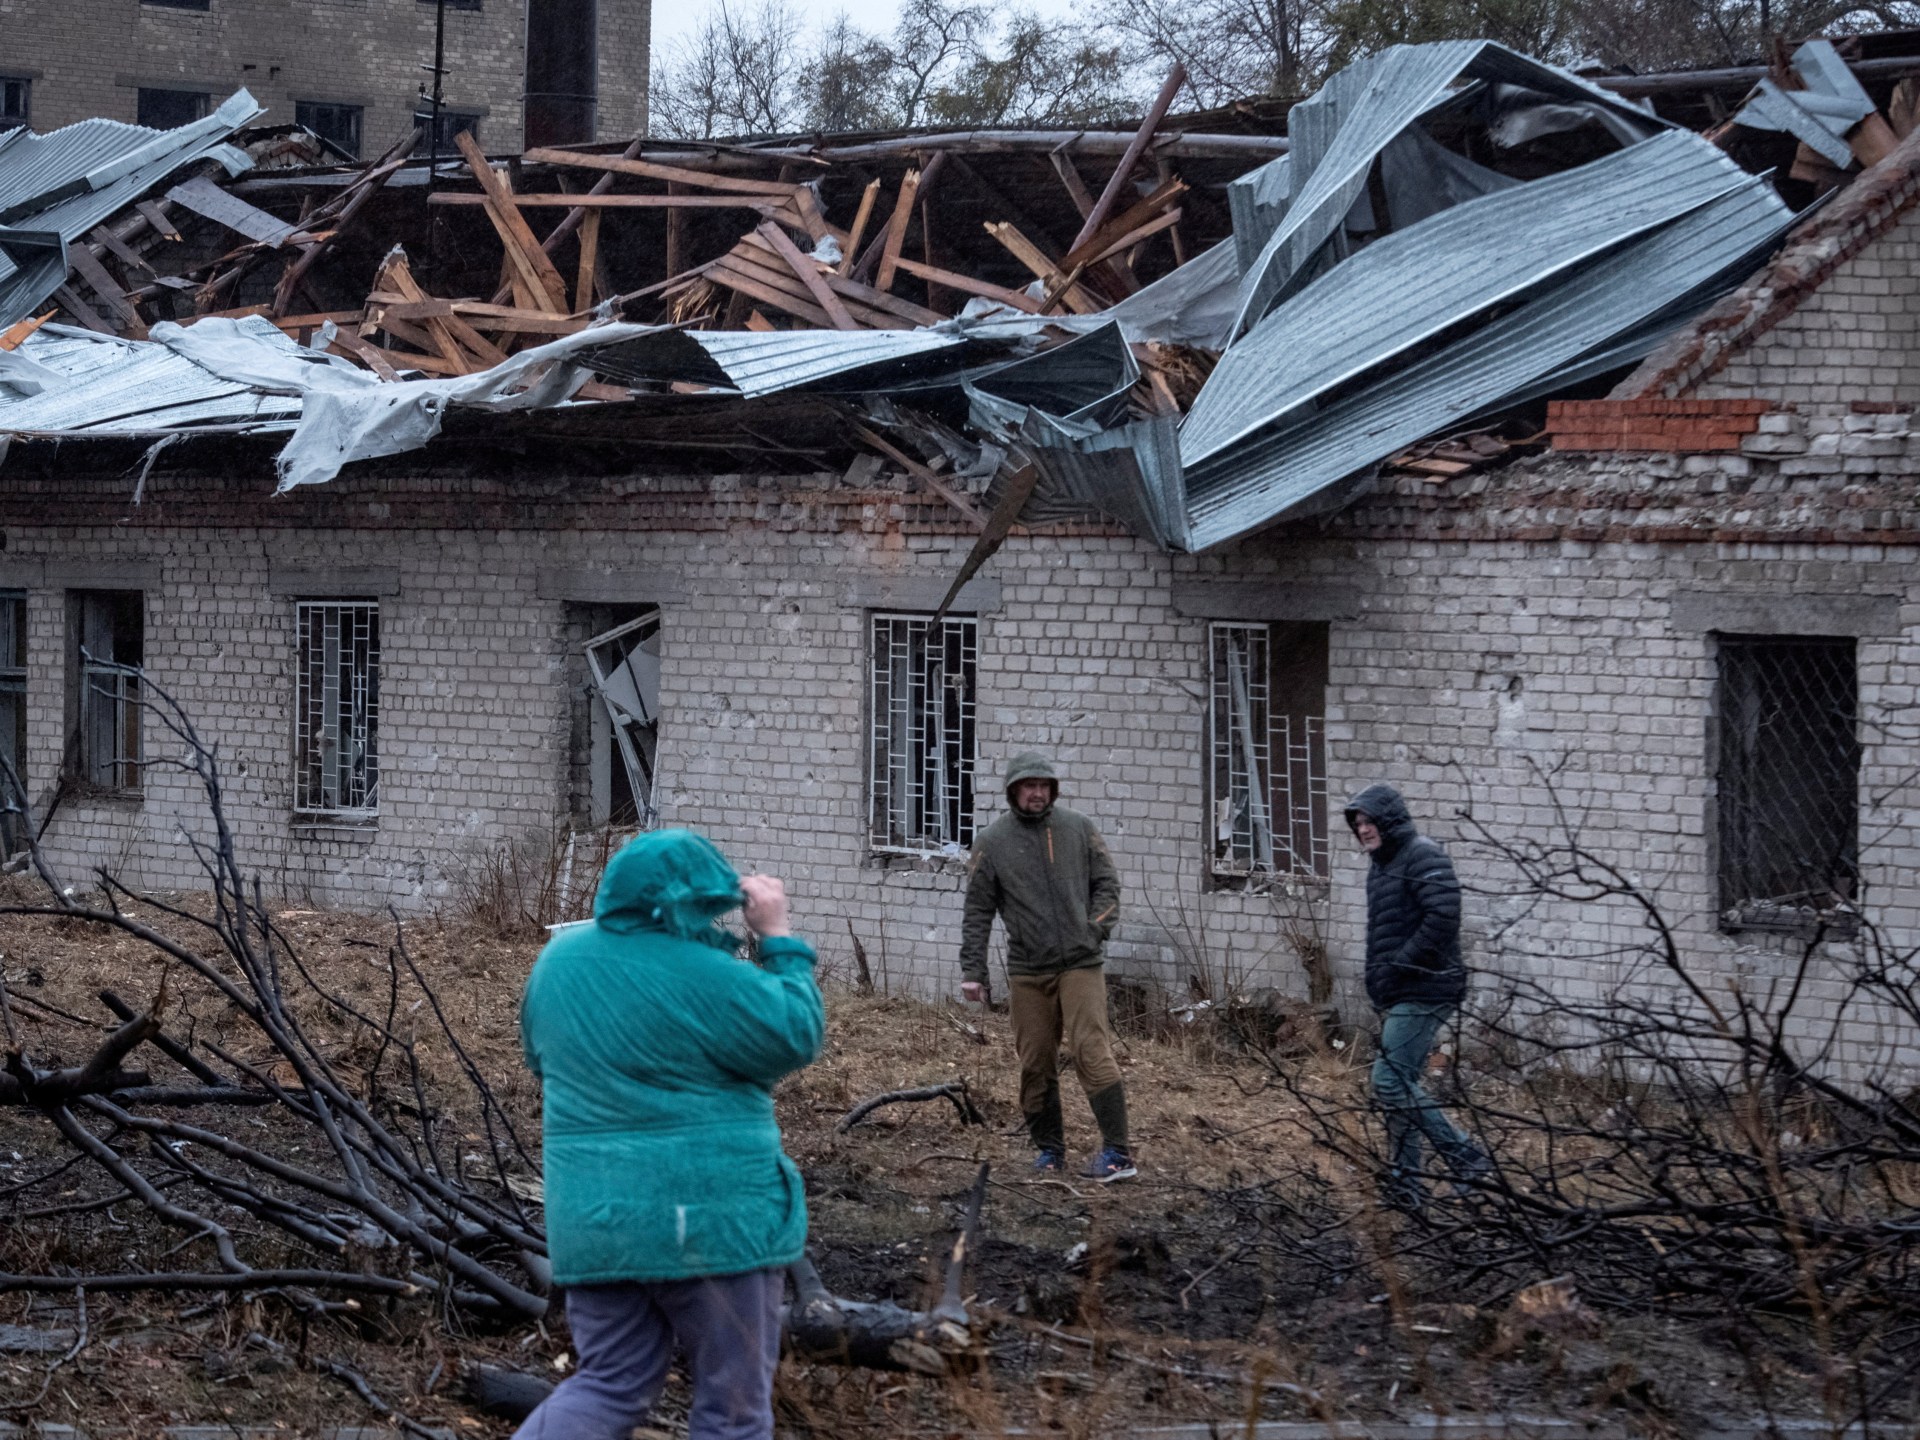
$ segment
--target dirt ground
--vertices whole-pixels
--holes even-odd
[[[977,1374],[941,1379],[786,1362],[778,1390],[783,1435],[993,1435],[1017,1425],[1077,1436],[1114,1435],[1130,1424],[1473,1412],[1628,1418],[1650,1435],[1687,1435],[1707,1416],[1819,1412],[1833,1369],[1789,1323],[1734,1341],[1710,1323],[1578,1312],[1557,1326],[1516,1319],[1505,1297],[1422,1289],[1417,1280],[1361,1262],[1337,1280],[1294,1272],[1262,1235],[1259,1205],[1285,1204],[1258,1186],[1300,1159],[1306,1132],[1260,1061],[1211,1032],[1173,1024],[1122,1037],[1141,1178],[1113,1186],[1028,1175],[1005,1017],[899,998],[860,996],[829,983],[829,1043],[820,1061],[782,1086],[777,1103],[789,1151],[806,1174],[815,1258],[829,1286],[846,1298],[928,1305],[980,1163],[992,1164],[982,1246],[967,1275],[975,1313],[994,1317],[988,1362]],[[563,1321],[503,1332],[443,1327],[423,1306],[370,1304],[358,1324],[300,1325],[274,1297],[129,1295],[90,1300],[86,1346],[48,1378],[49,1351],[23,1351],[16,1327],[73,1333],[78,1317],[73,1298],[0,1294],[0,1418],[126,1428],[139,1435],[167,1422],[267,1423],[296,1436],[326,1425],[367,1423],[377,1413],[317,1363],[338,1358],[360,1370],[386,1404],[453,1434],[505,1436],[513,1427],[479,1413],[463,1394],[463,1365],[482,1360],[560,1378],[570,1359]],[[81,1209],[117,1188],[68,1153],[37,1115],[0,1109],[0,1270],[26,1272],[110,1261],[161,1268],[177,1234],[156,1235],[127,1204]],[[104,986],[143,1007],[158,987],[160,966],[140,945],[63,920],[0,918],[0,961],[28,1051],[41,1066],[82,1060],[111,1022],[96,995]],[[517,995],[540,942],[429,918],[404,926],[409,951],[435,984],[455,1028],[530,1142],[538,1133],[538,1089],[519,1065]],[[387,998],[390,922],[291,907],[278,920],[316,974],[348,996]],[[845,1136],[835,1128],[850,1106],[878,1092],[963,1077],[989,1123],[966,1127],[946,1102],[891,1106]],[[233,1026],[223,1005],[183,986],[167,1030],[216,1038]],[[1095,1140],[1090,1114],[1068,1085],[1069,1142],[1083,1157]],[[1359,1084],[1351,1050],[1317,1060],[1325,1085]],[[452,1057],[429,1046],[427,1066],[457,1110]],[[670,1434],[685,1398],[677,1375],[655,1419]],[[278,1351],[244,1343],[254,1330],[277,1339]]]

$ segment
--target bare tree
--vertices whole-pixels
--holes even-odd
[[[1218,107],[1249,96],[1298,96],[1311,92],[1323,78],[1333,39],[1324,0],[1109,0],[1096,15],[1103,30],[1117,38],[1127,59],[1147,71],[1162,74],[1175,59],[1187,68],[1190,103],[1199,108]]]
[[[1138,114],[1142,103],[1116,40],[1097,31],[1043,19],[1031,12],[1015,11],[1007,19],[991,49],[978,48],[928,100],[928,119],[943,124],[1046,126],[1119,122]]]
[[[650,87],[651,127],[657,134],[684,138],[785,133],[795,128],[802,112],[798,91],[804,60],[801,49],[802,19],[788,0],[760,0],[750,7],[723,2],[692,35],[670,43],[657,61]]]

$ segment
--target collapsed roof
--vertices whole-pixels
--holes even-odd
[[[509,170],[490,164],[464,136],[460,161],[423,165],[405,144],[359,169],[261,170],[272,147],[227,143],[257,110],[243,91],[206,120],[166,133],[98,121],[0,146],[0,439],[143,437],[157,445],[206,432],[278,435],[280,487],[326,482],[348,463],[431,444],[450,409],[597,411],[604,431],[695,408],[709,450],[729,396],[761,456],[751,407],[790,394],[833,408],[843,451],[877,454],[950,502],[990,538],[1013,524],[1102,513],[1169,549],[1202,550],[1343,501],[1384,463],[1506,417],[1523,440],[1529,405],[1627,371],[1754,271],[1808,203],[1912,130],[1912,96],[1882,112],[1857,75],[1882,90],[1920,58],[1850,58],[1816,40],[1771,72],[1713,72],[1690,91],[1662,77],[1581,78],[1487,41],[1394,47],[1351,66],[1280,120],[1256,106],[1208,131],[1165,118],[1178,76],[1134,133],[912,135],[704,146],[534,151]],[[1659,112],[1704,90],[1747,106],[1703,136]],[[1097,196],[1081,167],[1117,158]],[[666,278],[623,292],[612,282],[649,269]]]

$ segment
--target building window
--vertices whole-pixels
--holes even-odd
[[[577,817],[592,826],[641,827],[654,822],[655,765],[658,751],[661,679],[661,612],[648,606],[579,606],[572,621],[589,635],[579,645],[586,672],[585,712],[576,716],[574,810]]]
[[[68,700],[70,776],[84,787],[102,792],[134,794],[142,788],[141,681],[138,671],[144,662],[144,597],[139,591],[76,591],[69,594],[70,676]]]
[[[0,131],[26,126],[30,121],[30,97],[31,83],[29,79],[0,76]]]
[[[1802,929],[1814,917],[1849,903],[1857,894],[1859,760],[1855,642],[1847,637],[1718,636],[1718,735],[1717,792],[1720,897],[1723,922],[1731,929]]]
[[[210,0],[140,0],[141,4],[152,7],[199,11],[204,12],[210,10]]]
[[[295,105],[295,122],[310,131],[343,159],[354,160],[360,158],[362,138],[363,106],[313,101],[297,101]]]
[[[1325,735],[1325,712],[1329,657],[1329,626],[1324,623],[1215,623],[1210,626],[1209,756],[1212,874],[1234,880],[1276,875],[1325,876],[1329,870]]]
[[[378,811],[379,621],[375,601],[304,601],[298,603],[298,673],[296,703],[295,811],[305,817],[354,820],[371,819]]]
[[[960,854],[973,840],[976,728],[977,619],[950,615],[933,624],[928,615],[878,614],[873,617],[870,668],[870,840],[876,851]]]
[[[159,89],[142,87],[137,91],[137,122],[143,126],[156,129],[172,129],[204,118],[210,110],[210,94],[204,91]]]
[[[7,806],[24,804],[26,779],[26,638],[27,600],[21,592],[0,592],[0,751],[19,784],[19,790],[0,793],[0,802]],[[0,840],[9,854],[19,848],[23,838],[16,814],[0,814]]]
[[[454,138],[459,133],[470,133],[479,142],[479,124],[481,117],[478,112],[455,110],[443,106],[439,116],[437,145],[432,145],[432,152],[451,157],[458,154]],[[420,129],[422,138],[414,151],[416,155],[428,154],[434,138],[434,118],[429,107],[423,103],[414,113],[414,124]]]

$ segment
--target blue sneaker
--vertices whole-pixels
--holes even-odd
[[[1058,1152],[1044,1149],[1037,1153],[1031,1167],[1032,1172],[1036,1174],[1057,1173],[1064,1169],[1064,1156]]]
[[[1132,1158],[1124,1152],[1109,1148],[1101,1151],[1079,1172],[1081,1176],[1103,1184],[1107,1184],[1136,1177],[1138,1172]]]

